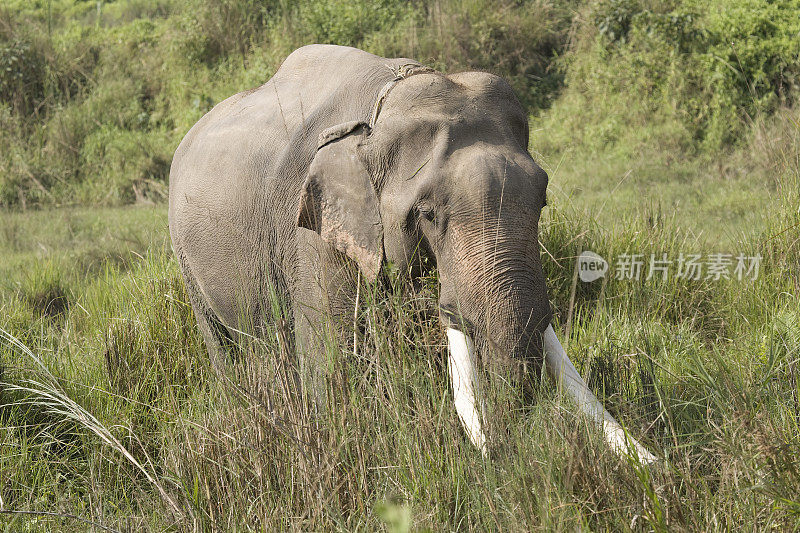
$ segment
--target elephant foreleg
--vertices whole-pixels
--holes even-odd
[[[331,368],[331,356],[338,347],[348,346],[353,342],[352,333],[358,270],[345,256],[323,241],[315,232],[298,227],[298,267],[293,295],[296,330],[296,340],[303,386],[321,411],[327,404],[326,378]]]

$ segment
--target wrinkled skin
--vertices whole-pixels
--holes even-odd
[[[440,317],[445,325],[471,331],[486,363],[510,370],[513,375],[537,375],[541,367],[541,333],[550,321],[551,313],[539,255],[538,224],[548,177],[529,155],[527,116],[507,83],[494,75],[472,72],[449,75],[423,71],[401,80],[388,92],[372,129],[367,125],[381,89],[396,76],[391,69],[417,62],[405,59],[383,59],[352,48],[313,44],[293,52],[267,84],[224,100],[194,126],[178,148],[171,167],[169,219],[172,240],[200,326],[213,359],[219,364],[228,339],[236,340],[236,329],[263,334],[270,286],[292,303],[298,350],[309,373],[319,379],[322,366],[316,358],[323,315],[352,325],[356,277],[374,281],[386,260],[413,274],[419,255],[427,256],[437,267],[440,278]],[[318,149],[318,135],[329,128],[325,143]]]

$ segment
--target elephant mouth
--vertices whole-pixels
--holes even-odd
[[[463,316],[454,306],[440,303],[439,308],[440,319],[445,328],[450,329],[455,329],[461,331],[467,335],[473,336],[476,334],[477,330],[473,322]]]

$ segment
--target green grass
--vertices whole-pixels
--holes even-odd
[[[170,158],[186,131],[213,106],[233,94],[265,83],[292,50],[311,42],[356,46],[385,57],[414,57],[442,70],[490,69],[506,76],[527,106],[537,108],[547,105],[558,91],[563,75],[549,63],[565,46],[572,15],[571,1],[515,3],[509,0],[455,0],[443,2],[304,0],[296,3],[283,0],[178,0],[97,2],[93,0],[52,0],[37,2],[10,0],[0,6],[0,145],[0,206],[22,209],[28,206],[122,205],[164,201]]]
[[[75,531],[93,523],[119,530],[588,530],[796,530],[800,528],[800,132],[796,98],[798,38],[795,0],[714,4],[636,0],[565,1],[455,0],[408,2],[121,0],[114,2],[9,0],[0,10],[0,427],[0,525],[6,531]],[[491,380],[489,430],[495,453],[489,462],[471,447],[457,419],[447,382],[444,339],[437,321],[435,278],[412,296],[401,279],[387,293],[363,286],[357,353],[328,347],[329,409],[317,414],[289,383],[286,339],[293,333],[278,324],[265,339],[249,342],[229,377],[212,371],[168,241],[165,200],[170,154],[190,126],[217,101],[265,81],[294,47],[311,42],[348,43],[382,55],[414,57],[445,71],[485,68],[506,76],[531,112],[531,148],[550,176],[549,203],[541,222],[542,259],[555,312],[554,324],[578,369],[603,402],[647,447],[666,459],[668,466],[647,471],[614,456],[591,425],[545,381],[527,406],[499,380]],[[621,254],[732,253],[764,257],[757,280],[615,280],[572,286],[574,255],[589,248],[612,262]]]
[[[697,240],[704,248],[712,244],[728,252],[737,251],[743,242],[751,241],[768,229],[771,213],[783,200],[768,169],[758,167],[747,161],[745,152],[753,147],[747,146],[734,153],[710,158],[684,158],[656,148],[643,148],[642,153],[633,155],[605,152],[580,153],[581,147],[554,148],[542,145],[540,160],[549,172],[552,197],[595,219],[604,228],[626,227],[635,222],[657,226],[666,224],[680,227],[691,241]],[[533,142],[547,134],[544,128],[533,133]]]
[[[594,219],[606,229],[623,228],[635,222],[647,225],[675,224],[693,240],[729,251],[737,251],[742,242],[759,240],[774,221],[774,212],[788,201],[784,174],[797,166],[796,151],[800,139],[797,110],[782,107],[774,115],[753,121],[743,130],[738,143],[719,150],[697,152],[697,145],[687,139],[686,129],[674,118],[643,111],[635,95],[625,91],[602,102],[592,102],[569,86],[564,95],[549,109],[540,112],[530,120],[532,153],[550,176],[552,196]]]
[[[332,529],[336,530],[479,529],[542,530],[607,529],[794,529],[798,525],[800,477],[800,386],[797,363],[800,335],[798,251],[798,172],[790,157],[776,159],[776,188],[787,193],[764,218],[764,232],[739,244],[765,256],[757,281],[609,281],[600,293],[600,282],[578,286],[568,348],[580,371],[611,411],[651,448],[669,461],[666,468],[646,471],[624,462],[605,447],[595,429],[546,383],[539,388],[533,405],[521,406],[516,392],[494,382],[489,391],[495,456],[487,462],[468,443],[455,415],[447,383],[442,333],[434,319],[435,283],[426,284],[417,298],[366,289],[360,320],[366,328],[356,355],[329,348],[329,412],[315,414],[304,399],[291,392],[282,362],[290,360],[281,340],[291,333],[279,328],[267,340],[250,343],[230,382],[211,372],[167,239],[164,207],[3,213],[1,313],[3,386],[0,414],[0,495],[3,510],[55,512],[63,517],[4,514],[1,523],[9,530],[71,530],[82,526],[69,514],[119,529]],[[561,337],[568,317],[575,240],[607,257],[633,250],[642,253],[714,250],[714,245],[690,238],[674,218],[655,225],[633,217],[627,226],[604,228],[555,193],[560,183],[554,179],[542,233],[545,266]],[[47,307],[54,294],[65,302]]]

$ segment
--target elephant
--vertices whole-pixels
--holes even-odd
[[[214,365],[225,365],[229,345],[243,334],[263,335],[269,315],[271,293],[285,295],[290,304],[295,346],[306,385],[318,383],[324,368],[319,357],[324,319],[352,324],[358,279],[375,283],[387,262],[413,277],[419,274],[421,258],[427,258],[439,272],[438,316],[448,338],[448,367],[456,411],[472,443],[486,455],[488,449],[477,358],[492,359],[517,376],[537,377],[543,364],[553,378],[601,428],[613,449],[651,463],[655,457],[626,433],[597,400],[566,355],[551,326],[552,313],[541,262],[538,238],[539,217],[546,202],[547,175],[529,154],[528,116],[507,81],[485,72],[441,73],[407,58],[386,59],[351,47],[309,44],[292,52],[266,84],[224,99],[194,125],[177,148],[169,171],[169,233],[195,315]]]

